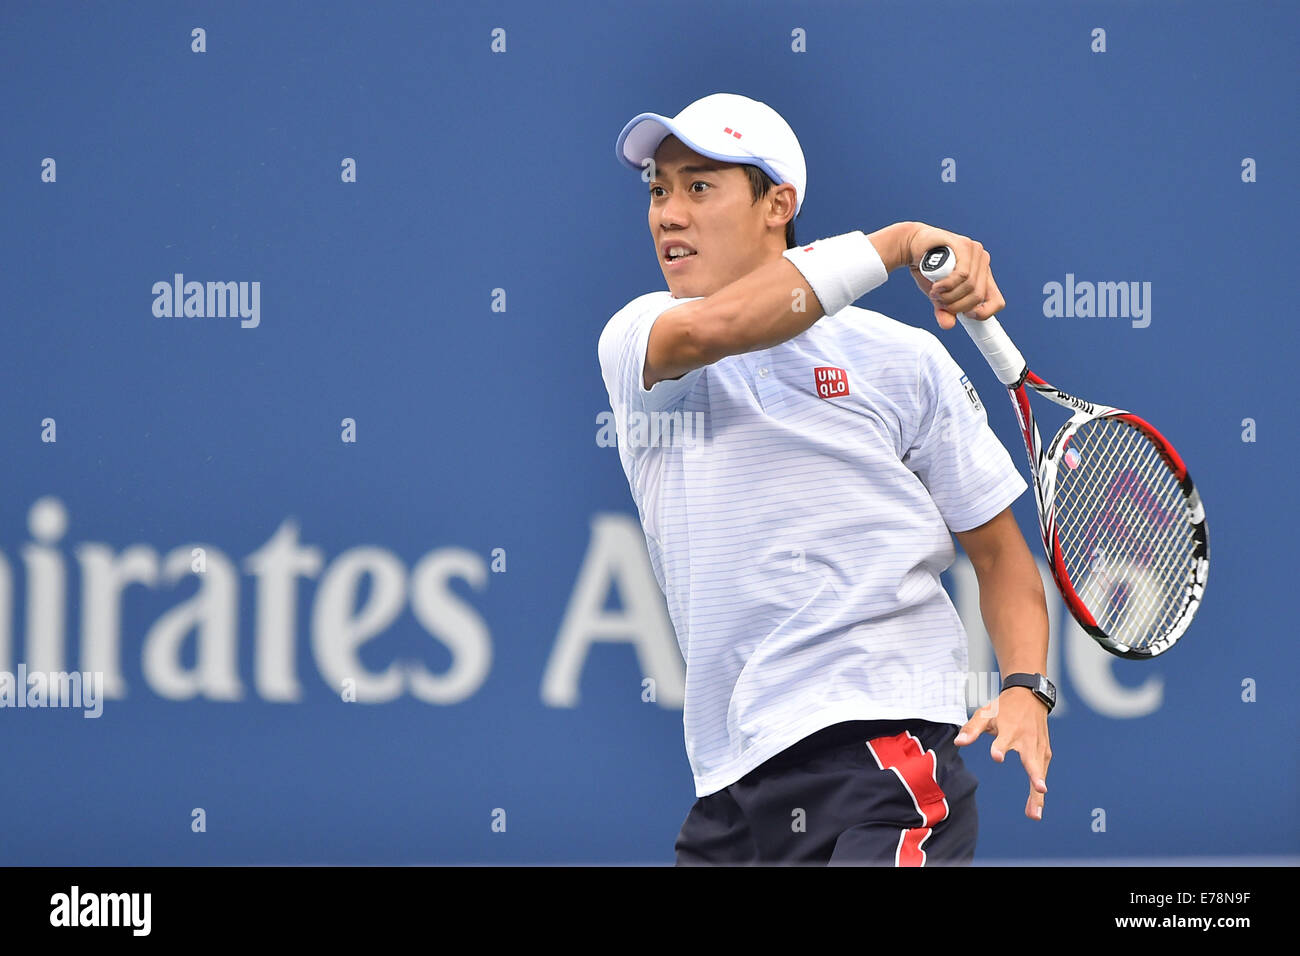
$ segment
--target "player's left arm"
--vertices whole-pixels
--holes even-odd
[[[1046,674],[1049,625],[1044,590],[1035,561],[1009,506],[987,523],[955,535],[971,561],[978,578],[981,614],[1003,676],[1015,673]],[[985,732],[996,735],[989,753],[996,762],[1002,762],[1008,750],[1016,750],[1031,783],[1025,814],[1031,819],[1041,819],[1051,754],[1047,725],[1047,708],[1028,688],[1014,687],[1002,692],[994,701],[976,711],[955,739],[957,746],[966,746]]]

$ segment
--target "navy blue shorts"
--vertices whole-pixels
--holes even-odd
[[[958,726],[915,720],[841,722],[804,738],[726,788],[695,800],[675,843],[677,865],[732,864],[778,864],[903,866],[968,865],[974,857],[978,826],[975,792],[979,782],[964,764],[954,741]]]

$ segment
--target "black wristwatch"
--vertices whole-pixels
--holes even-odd
[[[1008,676],[1002,682],[1001,690],[1004,691],[1011,687],[1027,687],[1047,706],[1049,714],[1056,704],[1056,688],[1048,678],[1041,674],[1016,673]]]

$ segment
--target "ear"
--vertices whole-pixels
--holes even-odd
[[[773,225],[781,225],[783,229],[785,222],[794,218],[796,207],[796,190],[792,184],[785,183],[777,185],[768,192],[769,216]]]

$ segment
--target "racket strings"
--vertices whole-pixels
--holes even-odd
[[[1164,467],[1157,450],[1147,442],[1150,453],[1143,465],[1172,483],[1172,494],[1162,502],[1140,502],[1133,490],[1117,490],[1125,504],[1120,509],[1121,526],[1138,537],[1142,544],[1133,556],[1137,567],[1154,571],[1162,585],[1170,589],[1166,595],[1158,588],[1148,588],[1131,612],[1135,622],[1152,621],[1145,637],[1137,646],[1143,646],[1170,629],[1181,611],[1187,595],[1186,582],[1191,570],[1191,554],[1195,543],[1190,524],[1177,519],[1184,513],[1181,492],[1173,475]],[[1186,534],[1185,547],[1179,548],[1179,534]],[[1148,519],[1146,527],[1141,527],[1142,518]]]
[[[1142,647],[1163,631],[1179,607],[1169,598],[1176,597],[1179,574],[1171,578],[1169,563],[1158,558],[1168,546],[1168,529],[1173,526],[1143,495],[1134,471],[1126,470],[1116,475],[1105,494],[1111,503],[1076,546],[1070,548],[1073,564],[1072,575],[1082,598],[1103,630],[1128,644]],[[1148,543],[1134,546],[1128,543],[1138,535]],[[1172,595],[1161,589],[1172,583],[1175,589]]]
[[[1117,448],[1112,436],[1109,453],[1123,455],[1124,465],[1109,474],[1098,468],[1084,491],[1103,507],[1082,525],[1083,534],[1066,536],[1072,561],[1067,563],[1084,601],[1103,629],[1129,645],[1142,646],[1161,634],[1181,608],[1181,569],[1168,559],[1179,525],[1174,519],[1179,505],[1177,493],[1162,503],[1149,492],[1149,478],[1159,466],[1158,453],[1141,443],[1135,448]],[[1065,527],[1080,519],[1065,509]],[[1173,593],[1162,593],[1162,585],[1173,585]],[[1090,450],[1090,460],[1096,461],[1097,449]]]
[[[1081,584],[1084,598],[1102,627],[1129,645],[1142,647],[1168,628],[1182,606],[1184,574],[1173,545],[1180,524],[1175,520],[1181,506],[1177,489],[1162,502],[1151,493],[1148,479],[1162,477],[1158,452],[1145,441],[1136,448],[1122,450],[1127,463],[1099,486],[1105,505],[1079,542],[1075,565],[1088,562]]]
[[[1181,486],[1153,443],[1141,430],[1117,417],[1089,420],[1077,430],[1060,454],[1053,502],[1058,536],[1066,569],[1077,594],[1106,635],[1129,647],[1142,649],[1172,629],[1187,603],[1196,541],[1194,529],[1186,513]]]

